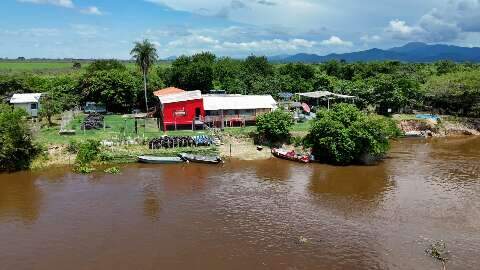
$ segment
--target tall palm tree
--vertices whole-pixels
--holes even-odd
[[[147,38],[141,42],[136,42],[134,47],[130,53],[133,58],[138,66],[141,70],[143,74],[144,86],[145,101],[147,113],[149,109],[148,107],[147,92],[147,76],[150,69],[158,59],[157,51],[154,44],[152,44]]]

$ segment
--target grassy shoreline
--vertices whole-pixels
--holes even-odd
[[[90,139],[112,141],[117,142],[114,147],[101,146],[101,155],[107,158],[103,161],[95,162],[95,165],[109,165],[132,163],[137,162],[137,157],[141,155],[164,156],[176,156],[181,153],[186,153],[202,155],[229,157],[244,160],[268,159],[271,155],[268,146],[262,151],[258,151],[251,135],[257,130],[255,126],[225,128],[222,132],[215,134],[221,138],[222,145],[207,147],[188,147],[164,149],[148,149],[146,142],[151,139],[160,137],[164,135],[179,136],[214,135],[210,131],[202,130],[195,131],[187,130],[170,131],[164,132],[151,125],[139,126],[139,134],[134,134],[134,119],[119,115],[109,115],[105,117],[108,128],[104,129],[83,131],[81,125],[84,115],[79,115],[67,126],[77,132],[74,136],[59,135],[60,126],[56,126],[49,128],[41,128],[35,137],[35,141],[43,145],[46,150],[44,154],[35,159],[30,168],[35,169],[42,169],[54,166],[63,166],[74,165],[75,155],[68,152],[67,147],[71,141],[81,142]],[[479,119],[461,119],[453,117],[446,117],[437,126],[435,137],[450,136],[457,136],[463,134],[479,135],[480,132],[475,133],[475,127],[462,124],[468,121],[479,121]],[[296,123],[291,131],[292,137],[304,137],[308,132],[311,122]],[[426,120],[416,119],[411,115],[401,115],[394,118],[399,124],[403,121],[426,122]],[[136,142],[132,145],[122,143],[129,140]]]

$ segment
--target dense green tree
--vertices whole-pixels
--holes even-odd
[[[272,75],[274,74],[274,70],[273,65],[269,62],[267,58],[263,56],[257,57],[259,56],[250,55],[252,56],[249,56],[244,60],[243,65],[244,74],[248,76],[267,76]]]
[[[311,65],[301,63],[297,63],[293,64],[291,63],[286,65],[280,66],[279,71],[280,75],[288,75],[294,79],[311,80],[314,78],[315,74],[315,70],[313,66]]]
[[[480,70],[473,71],[466,71],[451,73],[445,75],[432,77],[424,86],[427,98],[427,102],[435,108],[440,108],[445,113],[450,113],[480,117]]]
[[[32,137],[27,123],[25,119],[27,115],[25,111],[21,109],[17,109],[13,110],[9,105],[0,104],[0,171],[14,171],[28,168],[31,162],[39,152],[39,147],[32,142]]]
[[[389,108],[393,112],[399,112],[403,108],[414,105],[418,102],[420,85],[410,78],[393,76],[388,74],[378,74],[376,77],[369,79],[369,84],[373,90],[371,104],[377,105],[377,111],[381,114],[387,114]]]
[[[167,83],[174,86],[187,90],[202,90],[202,92],[206,92],[209,90],[213,89],[215,55],[208,52],[204,52],[190,56],[182,56],[178,58],[173,62],[168,74]]]
[[[242,61],[233,59],[228,57],[224,57],[217,60],[214,65],[214,88],[219,89],[225,90],[231,93],[241,93],[245,91],[246,87],[243,83],[239,83],[242,79]],[[239,89],[240,84],[244,89]]]
[[[141,87],[141,78],[136,76],[128,71],[111,70],[109,71],[98,71],[93,73],[85,74],[81,79],[79,87],[84,101],[93,101],[105,104],[109,112],[130,112],[135,107],[138,96],[138,91]]]
[[[126,70],[126,66],[124,64],[117,60],[113,59],[107,59],[105,60],[96,60],[89,64],[86,69],[89,73],[100,71],[118,70],[122,71]],[[78,69],[78,64],[77,67]]]
[[[368,160],[381,158],[388,151],[390,144],[388,139],[399,135],[398,129],[392,121],[386,118],[366,114],[357,109],[354,105],[348,104],[337,104],[330,110],[325,109],[317,112],[317,116],[312,125],[310,131],[305,140],[306,144],[312,148],[312,153],[317,160],[327,163],[342,165],[364,162]]]
[[[42,118],[46,118],[49,126],[53,126],[52,118],[53,116],[62,112],[61,101],[62,103],[61,96],[59,95],[55,95],[58,93],[53,92],[42,95],[41,102],[41,106],[40,110],[39,115]]]
[[[294,120],[292,114],[288,112],[278,109],[269,113],[264,114],[257,117],[256,126],[257,124],[257,131],[260,136],[266,140],[270,142],[274,142],[283,141],[290,137],[290,128],[294,125]]]
[[[437,70],[437,75],[442,75],[456,71],[456,64],[452,61],[446,60],[442,60],[444,61],[439,61],[435,63],[435,66]]]

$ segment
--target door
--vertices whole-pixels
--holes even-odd
[[[31,103],[30,106],[30,111],[31,117],[37,117],[38,115],[38,107],[37,103]]]
[[[201,114],[201,109],[200,108],[196,108],[195,111],[195,118],[198,119],[200,118]]]

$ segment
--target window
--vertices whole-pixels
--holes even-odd
[[[31,110],[36,110],[37,108],[37,103],[31,103],[30,108],[31,106]]]

